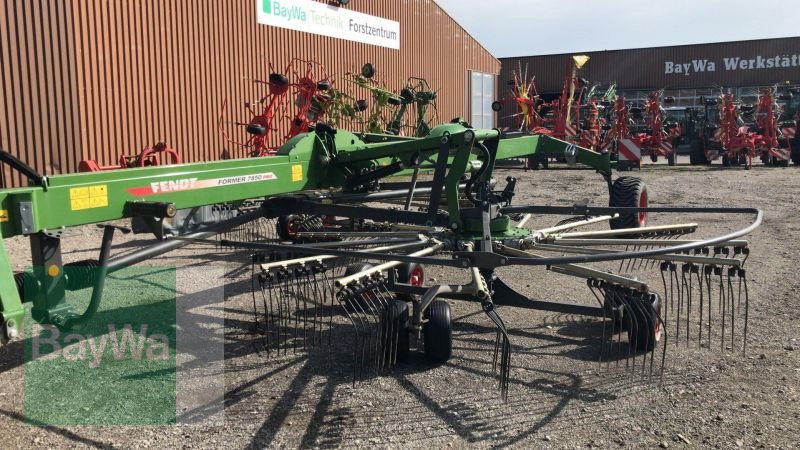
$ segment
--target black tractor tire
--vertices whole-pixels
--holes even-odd
[[[777,167],[789,167],[789,160],[781,160],[774,158],[773,159],[773,165]]]
[[[623,320],[627,322],[624,326],[628,333],[628,337],[630,344],[638,351],[650,352],[654,350],[657,343],[661,340],[662,332],[661,324],[658,318],[661,306],[659,296],[655,295],[652,303],[638,303],[638,305],[632,305],[626,309],[627,314]]]
[[[674,151],[667,156],[668,166],[675,166],[676,164],[676,155]]]
[[[633,177],[619,177],[614,182],[611,189],[610,207],[638,207],[644,202],[643,206],[647,206],[649,199],[644,181],[639,178]],[[638,213],[621,213],[618,217],[610,221],[611,229],[638,228],[646,226],[647,219],[646,213],[642,219]]]
[[[792,142],[791,149],[792,147],[791,155],[791,159],[793,163],[797,166],[800,166],[800,140],[793,140]]]
[[[729,157],[727,154],[723,154],[721,158],[721,162],[724,167],[728,167],[731,166],[731,162]]]
[[[709,163],[704,150],[703,142],[699,139],[692,139],[690,143],[690,165],[704,165]]]
[[[386,361],[392,363],[396,361],[398,363],[407,360],[410,352],[410,335],[408,327],[409,313],[408,302],[397,299],[392,299],[387,307],[383,323],[383,328],[382,339],[387,339],[384,355]]]
[[[651,162],[656,163],[658,162],[658,155],[655,153],[651,153],[650,156]]]
[[[452,325],[450,305],[446,301],[436,300],[431,303],[427,310],[427,322],[423,325],[424,343],[424,351],[426,356],[430,361],[438,363],[444,363],[452,356]]]

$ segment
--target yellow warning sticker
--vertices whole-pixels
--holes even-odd
[[[8,222],[9,220],[8,211],[6,210],[0,210],[0,222]]]
[[[293,182],[302,181],[303,179],[303,175],[302,166],[301,164],[297,164],[292,166],[292,180]]]
[[[70,206],[72,211],[106,207],[108,206],[108,200],[107,185],[96,185],[94,186],[71,188],[70,191]]]

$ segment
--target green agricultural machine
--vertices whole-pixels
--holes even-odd
[[[448,299],[472,302],[496,328],[495,364],[503,397],[508,391],[511,362],[511,339],[498,305],[596,317],[604,324],[599,356],[608,360],[633,358],[633,367],[653,371],[657,353],[666,351],[667,328],[675,330],[675,342],[693,337],[712,342],[711,326],[721,324],[723,332],[714,334],[724,348],[746,343],[748,299],[744,265],[748,252],[747,241],[739,239],[760,225],[763,213],[753,208],[648,207],[649,193],[642,180],[630,177],[613,178],[609,157],[548,136],[503,133],[454,123],[435,127],[424,137],[350,133],[319,123],[313,131],[292,137],[274,156],[234,160],[43,177],[7,152],[0,153],[2,161],[29,177],[29,187],[0,190],[0,231],[3,237],[25,236],[30,239],[33,270],[16,274],[0,239],[0,298],[3,341],[20,339],[26,305],[30,305],[33,321],[76,330],[91,320],[103,299],[104,278],[111,272],[198,242],[212,242],[223,248],[245,252],[254,268],[253,325],[268,349],[298,349],[316,343],[334,316],[353,325],[354,378],[379,373],[403,361],[415,347],[436,363],[448,360],[453,352],[452,320]],[[495,179],[497,160],[538,156],[561,157],[569,163],[593,167],[610,195],[608,205],[515,205],[516,178]],[[98,259],[66,262],[62,256],[61,241],[67,228],[131,218],[148,223],[155,231],[184,211],[206,207],[232,211],[183,233],[125,254],[112,255],[112,239],[120,228],[106,224]],[[502,270],[515,266],[545,268],[551,273],[577,280],[574,287],[589,289],[593,305],[525,296],[502,279]],[[720,233],[718,223],[706,229],[694,222],[669,223],[669,215],[684,217],[722,215],[743,224],[737,231]],[[424,267],[444,267],[465,273],[466,284],[429,284],[424,276]],[[78,312],[66,301],[68,291],[92,289],[88,309]],[[638,273],[659,274],[663,284],[645,281]],[[552,226],[528,226],[547,217],[554,217]],[[545,277],[528,281],[543,286],[554,282]],[[515,315],[516,308],[502,308],[502,315]]]

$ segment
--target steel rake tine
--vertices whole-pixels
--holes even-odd
[[[619,325],[619,330],[616,330],[618,335],[617,340],[617,347],[616,345],[617,352],[615,360],[615,368],[619,367],[620,354],[622,345],[621,341],[622,339],[622,329],[625,315],[623,312],[623,319]],[[615,303],[621,306],[624,312],[626,308],[623,298],[619,294],[619,287],[614,285],[611,292],[615,299]]]
[[[637,327],[633,336],[635,336],[636,343],[639,344],[639,318],[644,318],[644,325],[647,326],[647,315],[644,308],[641,293],[636,293],[635,295],[631,295],[631,308],[635,309],[634,318],[637,323]],[[638,349],[633,344],[633,340],[630,340],[629,344],[633,349],[633,357],[631,375],[635,375],[636,371],[636,360]],[[644,375],[644,370],[646,366],[646,358],[647,352],[645,351],[643,355],[643,370],[642,374]],[[649,336],[645,336],[645,349],[649,343]]]
[[[726,311],[727,301],[725,297],[725,287],[723,283],[723,276],[721,268],[717,268],[715,272],[718,272],[719,278],[719,296],[721,308],[722,325],[721,336],[721,350],[725,351],[724,350],[725,337],[726,315]]]
[[[369,309],[369,314],[366,309],[364,310],[367,318],[372,317],[373,321],[371,324],[372,332],[370,332],[369,343],[369,348],[378,354],[379,344],[378,340],[379,338],[379,323],[378,319],[379,317],[374,304],[368,292],[372,291],[366,291],[362,293],[362,300],[365,302]],[[376,374],[377,374],[377,361],[374,361]],[[377,356],[368,354],[370,360]]]
[[[628,338],[628,351],[626,359],[626,370],[630,365],[631,369],[631,374],[635,373],[636,354],[636,350],[633,345],[633,340],[638,338],[638,319],[635,312],[633,310],[634,306],[630,303],[635,303],[635,299],[634,302],[627,301],[623,303],[624,306],[630,315],[631,319],[629,322],[629,327],[632,327],[630,336],[634,336],[634,339]],[[631,354],[633,359],[632,364],[631,363]]]
[[[702,343],[703,315],[704,311],[704,292],[703,279],[701,275],[701,271],[704,271],[704,265],[695,272],[698,285],[700,298],[699,313],[698,341],[701,345]]]
[[[387,318],[389,322],[388,339],[389,348],[388,351],[388,365],[391,369],[397,362],[397,356],[399,344],[400,332],[403,332],[399,328],[400,324],[396,323],[389,313],[391,313],[391,301],[393,297],[391,293],[387,288],[385,284],[381,284],[381,294],[390,306],[387,310]]]
[[[496,310],[494,305],[490,302],[484,302],[483,307],[484,311],[497,328],[498,333],[502,334],[501,356],[500,369],[500,383],[501,397],[506,403],[508,399],[508,389],[510,378],[510,367],[511,349],[510,342],[505,325]]]
[[[347,304],[352,302],[347,302],[347,297],[354,295],[348,288],[344,288],[337,293],[336,296],[343,310],[353,326],[354,333],[353,334],[353,347],[356,349],[353,353],[353,387],[356,384],[358,372],[358,348],[361,341],[360,336],[361,338],[360,328],[354,316],[348,309]]]
[[[376,285],[371,286],[371,293],[374,299],[375,311],[374,316],[376,320],[375,341],[376,341],[375,352],[375,364],[376,374],[380,372],[383,368],[383,364],[385,347],[385,333],[384,320],[387,315],[385,308],[382,308],[382,298]]]
[[[664,316],[664,320],[666,323],[668,314],[672,306],[673,299],[667,288],[667,285],[665,272],[669,264],[663,261],[660,265],[660,270],[663,288],[665,299],[665,303],[663,306]],[[669,297],[668,301],[670,306],[667,305],[667,296]]]
[[[297,350],[299,334],[299,322],[300,316],[299,312],[300,308],[300,302],[299,281],[298,272],[296,269],[292,274],[291,280],[292,292],[295,301],[294,316],[294,334],[292,346],[293,348],[293,354],[296,354]],[[289,317],[290,321],[291,324],[291,317]]]
[[[259,327],[258,313],[257,309],[256,292],[255,255],[251,261],[251,292],[252,296],[253,308],[254,320],[255,330],[258,331]],[[263,282],[259,281],[260,286],[263,290]]]
[[[333,328],[333,313],[335,305],[334,303],[336,299],[335,296],[335,288],[330,280],[328,276],[328,271],[325,265],[322,266],[323,289],[322,289],[325,302],[330,294],[331,306],[330,304],[331,310],[329,317],[329,334],[328,332],[329,339],[328,344],[332,346]]]
[[[311,289],[310,282],[310,268],[307,266],[302,268],[302,271],[304,276],[302,293],[303,297],[304,312],[303,313],[304,317],[303,332],[304,337],[303,344],[304,351],[308,345],[307,333],[308,331],[308,304],[310,295],[309,294],[309,289]],[[311,346],[313,347],[314,341],[314,335],[316,328],[315,321],[314,321],[311,328],[312,336]]]
[[[364,337],[360,340],[361,356],[360,374],[363,378],[366,363],[368,355],[367,354],[370,338],[369,327],[369,323],[363,304],[362,306],[363,296],[361,290],[363,286],[358,286],[354,296],[354,300],[351,305],[359,318],[361,323],[364,325]]]
[[[740,278],[740,286],[742,283],[744,287],[745,301],[745,315],[743,337],[743,354],[746,355],[746,351],[748,326],[749,304],[749,296],[747,284],[746,273],[745,269],[739,269],[738,273]]]
[[[682,272],[681,276],[682,278],[682,287],[685,287],[684,297],[686,308],[685,314],[686,316],[686,344],[688,349],[689,343],[689,336],[691,311],[691,307],[692,283],[691,285],[692,280],[690,271],[691,269],[690,265],[684,263],[681,268]],[[688,280],[686,275],[688,271],[689,275]]]
[[[379,334],[379,343],[378,347],[379,351],[377,362],[379,371],[391,367],[391,357],[392,335],[394,328],[394,324],[390,317],[391,313],[391,303],[383,293],[381,289],[384,285],[383,278],[375,281],[373,289],[379,308],[380,315],[376,316],[378,320],[377,325],[377,330]]]
[[[730,301],[731,317],[731,350],[733,350],[735,346],[735,331],[736,309],[734,298],[734,294],[732,282],[732,277],[735,273],[736,269],[732,267],[730,267],[727,272],[727,278],[728,296]]]
[[[708,306],[707,336],[707,344],[708,348],[711,348],[712,340],[711,334],[712,326],[712,284],[711,276],[713,272],[713,266],[707,266],[705,269],[705,277]]]
[[[616,272],[621,273],[624,271],[622,270],[625,262],[624,258],[623,260],[620,261],[620,265],[618,271]],[[625,252],[628,252],[630,249],[630,245],[626,245],[625,248]]]
[[[603,301],[597,293],[595,286],[596,280],[592,279],[587,279],[587,284],[592,294],[598,302],[601,308],[603,315],[603,326],[602,333],[600,350],[600,354],[598,363],[601,364],[603,360],[606,339],[607,333],[606,327],[607,323],[606,308]]]

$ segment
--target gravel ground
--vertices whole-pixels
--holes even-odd
[[[492,373],[493,327],[477,304],[454,302],[454,357],[446,364],[434,367],[415,351],[409,361],[380,377],[353,385],[349,341],[336,339],[332,346],[306,353],[267,356],[256,337],[246,332],[252,306],[248,278],[234,258],[215,256],[212,248],[194,247],[152,261],[150,265],[201,266],[205,272],[192,272],[199,281],[214,268],[227,271],[225,297],[224,417],[218,414],[204,422],[160,427],[40,426],[23,423],[23,351],[19,343],[0,349],[0,400],[0,445],[4,448],[58,447],[186,448],[299,447],[482,447],[509,446],[534,448],[800,448],[800,355],[798,338],[800,315],[795,307],[799,285],[795,272],[800,226],[797,198],[800,169],[755,167],[751,170],[654,166],[635,174],[647,181],[652,205],[760,206],[765,212],[765,223],[749,237],[752,252],[748,261],[751,304],[747,355],[735,350],[669,344],[663,380],[633,375],[623,369],[599,364],[601,321],[568,315],[501,307],[500,313],[511,332],[513,351],[509,402],[502,402]],[[555,170],[536,172],[500,169],[497,177],[519,176],[517,203],[570,204],[586,199],[600,206],[607,201],[601,178],[587,170]],[[500,270],[500,276],[529,296],[591,304],[591,295],[581,282],[536,269]],[[95,255],[101,234],[93,227],[78,228],[64,243],[65,258],[72,260]],[[679,217],[678,221],[696,220],[706,236],[745,225],[745,218]],[[27,243],[17,238],[6,241],[18,269],[26,264]],[[428,283],[463,280],[463,276],[444,270],[428,269]],[[199,376],[192,381],[195,391],[212,390],[210,382]],[[115,252],[130,251],[130,237],[118,241]],[[533,225],[553,224],[552,218],[534,218]],[[654,217],[655,224],[677,220]]]

